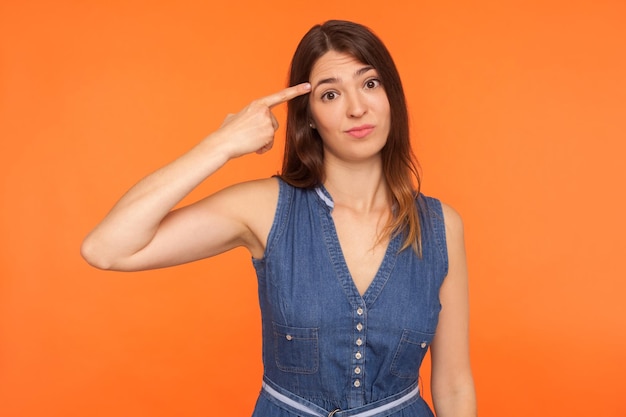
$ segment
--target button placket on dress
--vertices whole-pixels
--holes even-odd
[[[366,311],[363,303],[362,303],[354,308],[353,319],[354,324],[353,331],[353,341],[351,374],[352,378],[351,382],[353,393],[352,398],[363,398],[363,384],[365,357],[366,329]]]

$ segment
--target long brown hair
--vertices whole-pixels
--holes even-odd
[[[380,39],[370,30],[362,25],[347,21],[331,20],[310,29],[301,40],[292,59],[289,80],[289,86],[308,81],[314,64],[322,55],[331,50],[351,55],[363,63],[371,66],[377,70],[390,104],[390,132],[386,143],[381,151],[383,173],[390,190],[394,208],[394,214],[386,226],[386,236],[395,236],[403,232],[405,238],[401,250],[410,246],[421,255],[421,227],[415,203],[415,199],[420,189],[419,166],[410,146],[408,111],[399,74],[389,52]],[[285,146],[281,178],[293,186],[304,188],[312,188],[320,185],[325,181],[323,144],[316,129],[311,129],[309,125],[310,117],[308,96],[300,96],[288,102],[288,108]]]

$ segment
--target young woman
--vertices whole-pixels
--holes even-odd
[[[136,184],[84,241],[81,253],[90,264],[103,269],[132,271],[171,266],[213,256],[241,245],[249,250],[257,272],[262,319],[264,378],[254,416],[290,417],[301,416],[433,416],[418,392],[419,367],[427,350],[431,348],[433,400],[438,417],[476,416],[475,395],[468,350],[468,290],[462,222],[455,210],[419,193],[419,176],[410,146],[407,110],[399,74],[385,46],[368,28],[347,21],[330,21],[312,28],[301,41],[292,60],[289,88],[252,102],[237,114],[228,116],[221,127],[184,155]],[[172,207],[229,160],[252,152],[263,153],[271,148],[278,124],[270,109],[288,101],[287,139],[281,176],[236,184],[179,210]]]

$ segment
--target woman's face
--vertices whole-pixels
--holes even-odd
[[[356,161],[377,157],[385,144],[390,130],[390,107],[386,93],[379,79],[378,72],[372,67],[359,61],[351,55],[331,50],[318,59],[312,69],[309,81],[312,86],[309,101],[313,127],[317,130],[323,141],[326,160],[333,158],[349,161]]]

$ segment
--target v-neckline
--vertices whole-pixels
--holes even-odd
[[[363,301],[368,305],[374,302],[384,287],[395,265],[396,255],[400,247],[400,241],[401,237],[398,235],[391,237],[386,247],[385,252],[373,278],[363,293],[361,294],[348,267],[339,239],[335,223],[332,214],[334,207],[334,202],[328,192],[322,185],[314,190],[319,198],[322,221],[322,231],[324,240],[326,245],[334,268],[341,285],[351,302],[356,303]]]

